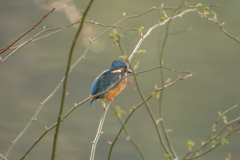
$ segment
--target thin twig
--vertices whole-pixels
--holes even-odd
[[[98,141],[100,136],[103,132],[102,133],[102,128],[104,123],[105,117],[110,104],[111,104],[111,101],[109,101],[106,107],[105,109],[104,107],[104,111],[100,120],[98,128],[94,141],[92,143],[92,147],[90,156],[90,160],[94,160],[95,152],[97,144]]]
[[[174,158],[177,157],[172,145],[170,141],[170,138],[168,136],[164,122],[164,120],[162,114],[162,103],[164,91],[164,88],[161,92],[159,100],[159,119],[161,119],[160,123],[161,125],[161,127],[167,142],[167,144]],[[166,28],[166,30],[163,42],[159,55],[159,61],[160,65],[163,65],[163,55],[165,47],[166,42],[167,42],[170,26],[170,25],[172,21],[172,19],[167,23]],[[163,68],[160,69],[161,78],[161,82],[162,82],[161,86],[163,87],[165,84],[164,79]],[[176,9],[175,9],[172,14],[171,17],[173,17],[180,7]],[[184,6],[185,2],[184,0],[180,6]]]
[[[227,113],[232,110],[236,108],[240,105],[240,100],[237,104],[221,113],[219,111],[219,114],[217,118],[212,127],[210,134],[207,139],[206,141],[209,141],[211,138],[213,134],[216,130],[216,127],[220,118]],[[207,146],[207,145],[203,147],[202,147],[200,151],[198,152],[203,151],[204,151],[204,150]],[[188,152],[184,157],[184,158],[188,157],[191,152]]]
[[[0,156],[1,157],[5,160],[7,160],[7,158],[5,158],[1,153]]]
[[[48,15],[56,9],[55,6],[53,9],[43,16],[41,20],[37,23],[32,26],[34,27],[32,27],[24,33],[14,41],[10,44],[6,46],[1,49],[0,50],[0,54],[4,52],[9,49],[9,48],[23,37],[32,30],[36,28]]]
[[[117,22],[114,26],[115,27],[112,27],[106,30],[93,39],[86,48],[83,54],[74,64],[71,68],[70,71],[71,72],[78,63],[84,58],[85,58],[86,55],[88,50],[93,42],[102,36],[106,33],[113,28],[114,28],[121,22],[126,19],[137,17],[141,16],[142,15],[151,11],[153,10],[149,10],[147,11],[146,11],[137,15],[129,16],[125,18],[123,18]],[[63,77],[61,81],[59,83],[55,88],[51,94],[41,103],[40,104],[37,110],[34,115],[34,117],[35,117],[37,116],[43,106],[56,92],[60,87],[62,85],[62,81],[63,82],[65,77]],[[30,42],[30,41],[23,43],[19,48],[16,49],[19,49]],[[30,121],[30,123],[25,127],[24,131],[25,132],[26,130],[25,129],[27,129],[30,125],[32,121]],[[12,143],[10,146],[10,151],[12,147]],[[22,134],[21,135],[22,131],[20,134],[21,137]],[[20,138],[20,137],[17,137],[17,139]],[[13,51],[15,52],[18,50]],[[157,8],[160,9],[162,8]],[[1,62],[0,64],[2,64]],[[34,119],[36,118],[34,118],[32,118]]]
[[[9,48],[10,49],[15,49],[15,50],[11,52],[8,56],[4,58],[0,64],[1,65],[5,62],[13,55],[19,50],[26,45],[31,42],[37,41],[38,40],[49,36],[59,32],[60,31],[61,31],[68,28],[69,27],[79,23],[80,22],[77,22],[73,23],[69,25],[61,27],[53,28],[48,29],[44,30],[41,31],[25,42],[20,45]],[[46,32],[52,31],[53,30],[58,30],[56,31],[55,31],[47,35],[41,36],[43,37],[36,38],[37,37],[42,34]],[[35,37],[36,39],[34,39]]]
[[[71,67],[71,63],[73,52],[74,51],[76,42],[81,31],[83,26],[83,23],[80,23],[80,25],[73,40],[69,55],[65,77],[63,87],[62,97],[60,109],[59,111],[57,124],[55,132],[53,145],[52,154],[52,160],[54,160],[55,159],[57,143],[58,136],[60,125],[61,120],[62,118],[62,114],[64,107],[65,100],[66,94],[67,83],[70,69]],[[92,4],[93,0],[90,0],[90,1],[82,17],[81,21],[84,22],[86,16]]]
[[[214,131],[215,132],[216,131],[216,127],[220,118],[227,113],[232,110],[236,108],[240,105],[240,100],[237,104],[230,108],[226,110],[222,113],[218,112],[220,113],[217,118],[215,122],[212,127],[212,129],[208,138],[206,139],[209,140],[210,139]]]
[[[157,89],[148,96],[145,100],[145,101],[140,102],[138,105],[133,108],[133,110],[128,116],[124,122],[124,126],[125,126],[130,118],[137,109],[145,103],[146,100],[146,102],[148,101],[152,98],[154,93],[162,90],[173,85],[182,80],[186,80],[187,78],[192,76],[192,74],[188,74],[190,75],[187,75],[183,78],[174,80],[173,82],[167,84],[163,87],[161,87]],[[111,145],[108,157],[108,160],[112,159],[111,158],[111,156],[113,149],[113,148],[115,145],[124,127],[122,126]]]
[[[163,148],[167,155],[170,155],[165,143],[164,144],[163,138],[160,131],[158,126],[156,122],[156,120],[150,108],[149,104],[147,104],[147,101],[146,101],[144,96],[141,90],[137,80],[136,75],[134,75],[135,85],[136,83],[137,90],[142,100],[143,100],[149,114],[152,120],[154,125],[157,132],[158,137],[161,144]],[[131,69],[133,69],[130,64],[129,65]]]
[[[158,125],[157,125],[153,114],[149,106],[146,101],[144,101],[145,99],[146,98],[142,95],[144,94],[142,93],[137,80],[136,76],[134,74],[135,85],[136,83],[137,89],[138,91],[140,96],[144,102],[149,114],[153,122],[158,135],[158,137],[160,141],[160,142],[164,149],[167,155],[169,155],[169,151],[168,151],[164,142],[161,134],[159,130]],[[123,48],[120,42],[120,38],[119,41],[119,46],[122,52],[123,55],[125,53]],[[125,60],[129,63],[128,64],[133,71],[132,65],[131,67],[129,60],[128,62],[128,59]]]
[[[239,43],[240,43],[239,37],[235,37],[228,33],[223,27],[223,25],[226,23],[221,23],[216,19],[207,17],[207,16],[200,12],[196,10],[196,13],[203,17],[205,19],[209,21],[213,21],[214,22],[220,27],[221,31],[223,31],[223,33],[235,41]]]
[[[83,104],[92,98],[97,96],[101,94],[103,94],[107,92],[116,84],[121,81],[124,77],[123,77],[109,87],[108,89],[97,94],[92,96],[93,97],[89,97],[85,99],[79,103],[74,105],[74,107],[67,112],[63,117],[61,121],[64,121],[75,109]],[[57,90],[61,85],[59,84],[49,96],[43,101],[34,115],[32,119],[37,120],[36,119],[36,117],[39,112],[41,108],[50,98],[51,97],[54,95]],[[56,123],[54,124],[50,127],[49,127],[47,131],[43,133],[43,135],[39,138],[38,139],[31,147],[27,152],[22,158],[23,160],[28,154],[35,146],[41,139],[42,138],[43,138],[46,133],[52,129],[58,124]],[[138,74],[146,73],[155,69],[158,69],[156,68],[151,68],[153,69],[143,70],[145,71],[140,71]],[[28,123],[34,122],[32,120]],[[133,75],[127,75],[129,76],[125,76],[128,77]],[[165,87],[167,87],[166,85]],[[29,125],[28,126],[29,128]],[[24,131],[25,133],[25,130]]]
[[[110,105],[116,117],[117,117],[123,128],[127,137],[127,140],[129,140],[137,150],[142,158],[144,160],[146,159],[143,154],[139,147],[134,141],[127,130],[127,128],[125,127],[123,122],[120,116],[118,116],[116,111],[115,110],[112,106],[113,105]]]
[[[127,138],[133,145],[138,151],[141,156],[143,160],[145,160],[145,158],[141,150],[140,149],[133,140],[129,133],[128,132],[125,126],[124,125],[124,124],[121,119],[121,117],[117,115],[117,114],[113,107],[111,105],[111,107],[115,114],[118,119],[123,127],[126,135],[127,135]],[[123,55],[126,53],[123,48],[121,44],[121,38],[119,35],[119,42],[118,40],[119,47]]]
[[[137,52],[140,46],[145,39],[149,36],[153,29],[154,30],[156,28],[161,26],[165,24],[169,21],[173,19],[179,18],[180,17],[185,14],[189,12],[194,12],[197,10],[193,9],[190,9],[186,10],[181,13],[175,16],[171,17],[170,17],[163,22],[159,24],[157,24],[150,28],[147,32],[139,41],[132,53],[129,57],[128,60],[131,61],[131,60],[136,52]]]
[[[237,118],[231,121],[224,125],[218,133],[207,141],[206,142],[205,141],[203,145],[194,151],[192,151],[192,155],[189,157],[192,158],[195,154],[196,153],[198,152],[207,146],[211,141],[212,143],[212,140],[217,139],[228,126],[239,121],[240,119],[240,117]]]
[[[198,158],[207,154],[218,147],[218,146],[223,145],[222,142],[217,143],[214,147],[211,148],[207,151],[201,154],[199,154],[193,157],[189,158],[185,158],[182,160],[192,160]],[[227,138],[228,137],[235,132],[239,131],[240,129],[240,128],[233,130],[225,135],[223,138]],[[196,152],[192,155],[196,155],[194,154],[198,152]]]
[[[47,37],[57,33],[70,27],[79,23],[82,23],[79,21],[76,22],[62,27],[59,27],[53,28],[42,30],[44,31],[38,32],[42,34],[43,33],[48,32],[54,30],[58,30],[56,31],[55,31],[51,33],[45,35],[38,38],[32,39],[31,38],[31,42],[34,42]],[[114,27],[119,28],[123,30],[135,30],[133,29],[126,29],[122,27],[118,26],[114,26],[106,25],[96,22],[89,21],[85,21],[84,23],[88,23],[98,25],[104,27]],[[14,47],[10,47],[9,50],[11,50],[16,49],[22,45],[23,44],[15,46]],[[32,37],[34,38],[36,36]],[[38,33],[37,35],[39,35]]]

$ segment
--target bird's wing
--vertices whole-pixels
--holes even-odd
[[[119,79],[119,74],[117,73],[111,73],[111,71],[107,70],[105,71],[98,76],[94,81],[92,85],[92,88],[91,95],[94,95],[101,92],[105,90],[113,84]],[[112,89],[114,89],[119,84],[115,84],[117,85],[114,85]],[[103,98],[101,97],[103,96],[99,95],[100,98]]]

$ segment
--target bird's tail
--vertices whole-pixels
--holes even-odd
[[[89,106],[90,105],[92,104],[94,100],[90,100]]]

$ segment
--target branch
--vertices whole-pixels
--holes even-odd
[[[173,148],[167,133],[165,125],[163,120],[162,111],[162,102],[164,90],[162,90],[159,98],[159,119],[161,119],[160,123],[161,125],[162,130],[166,139],[167,143],[172,155],[173,155],[174,158],[177,157],[175,152]],[[169,22],[168,24],[167,22],[165,36],[163,42],[159,55],[159,61],[160,65],[163,65],[163,59],[162,59],[165,46],[166,43],[168,38],[169,30],[170,25],[172,21],[172,19]],[[163,68],[161,68],[160,71],[162,86],[163,87],[165,83],[164,80]],[[171,16],[172,17],[173,17],[176,12],[177,12],[179,8],[178,8],[174,10]],[[180,6],[183,6],[185,2],[184,0]]]
[[[52,28],[48,29],[45,29],[37,34],[32,38],[31,37],[31,42],[35,42],[36,41],[47,37],[57,33],[70,27],[76,24],[80,23],[80,21],[77,21],[77,22],[61,27]],[[90,21],[86,21],[83,23],[88,23],[98,25],[104,27],[110,27],[119,28],[123,30],[135,30],[133,29],[126,29],[122,27],[118,26],[114,26],[106,25],[96,22]],[[48,31],[52,31],[53,30],[58,30],[56,31],[55,31],[46,35],[42,36],[38,38],[32,39],[35,37],[41,33],[41,34]],[[8,49],[11,50],[16,49],[22,45],[22,44],[17,46],[11,47]]]
[[[203,156],[207,154],[218,147],[218,146],[223,145],[222,142],[219,142],[219,143],[215,145],[215,146],[211,148],[207,151],[201,154],[199,154],[193,157],[189,158],[185,158],[182,160],[190,160],[195,159],[199,157]],[[223,137],[226,138],[228,137],[235,132],[239,131],[240,129],[239,127],[238,129],[236,129],[230,132],[225,136]]]
[[[239,43],[240,43],[239,37],[235,37],[228,33],[223,27],[223,25],[226,23],[222,22],[224,23],[220,23],[217,19],[207,17],[207,16],[200,12],[196,10],[196,14],[197,13],[207,20],[210,21],[214,21],[220,28],[222,32],[223,30],[224,35],[225,34],[232,39]]]
[[[58,136],[60,125],[61,120],[62,118],[62,114],[64,107],[66,92],[67,84],[69,73],[71,67],[71,63],[72,57],[76,42],[81,31],[83,26],[83,23],[81,23],[79,27],[73,40],[73,42],[70,51],[68,61],[67,68],[66,70],[64,83],[63,88],[61,104],[58,116],[58,120],[55,132],[53,145],[52,154],[52,160],[54,160],[55,159],[57,143]],[[86,16],[92,4],[93,0],[90,0],[90,1],[82,17],[82,22],[84,22]]]
[[[178,82],[182,80],[186,80],[189,76],[190,77],[194,75],[190,74],[188,75],[187,75],[183,78],[179,78],[172,82],[167,84],[163,87],[161,87],[157,89],[153,92],[145,99],[144,99],[145,101],[140,102],[137,106],[133,108],[133,110],[128,116],[124,122],[124,125],[122,126],[117,135],[112,143],[112,145],[111,145],[108,157],[108,160],[110,160],[113,148],[117,141],[124,127],[123,126],[125,126],[130,118],[137,109],[146,102],[150,100],[153,96],[154,93],[162,90],[173,85]]]
[[[218,138],[227,127],[234,123],[238,122],[240,119],[240,117],[237,118],[231,121],[224,125],[221,129],[216,135],[209,139],[205,142],[204,143],[203,145],[194,151],[190,152],[193,154],[189,157],[192,159],[192,158],[195,154],[196,153],[200,151],[206,147],[209,143]],[[184,160],[185,159],[189,159],[185,157],[188,157],[189,153],[185,156]],[[227,137],[228,135],[228,134],[224,136],[222,137]],[[238,104],[234,106],[234,107],[239,105],[239,102]],[[231,108],[233,109],[233,107]]]
[[[95,137],[94,141],[92,143],[92,147],[90,156],[90,160],[94,160],[95,152],[97,143],[99,138],[102,133],[103,135],[102,128],[105,118],[107,111],[111,103],[110,101],[109,101],[106,107],[105,109],[104,107],[104,113],[103,111],[102,117],[100,121],[96,136]]]
[[[180,17],[186,13],[190,12],[194,12],[197,10],[193,9],[189,9],[184,11],[183,12],[175,16],[171,17],[170,17],[163,22],[159,24],[157,24],[150,28],[147,32],[139,41],[132,53],[129,57],[128,60],[131,61],[131,60],[136,52],[137,52],[140,46],[145,39],[149,36],[153,29],[154,30],[156,28],[161,26],[165,24],[169,21],[173,19],[179,18]]]
[[[7,160],[7,158],[5,158],[1,153],[0,156],[1,157],[5,160]]]
[[[50,100],[61,86],[65,79],[65,77],[62,78],[62,79],[55,88],[46,99],[41,102],[35,113],[30,121],[24,129],[13,142],[14,143],[10,145],[6,153],[7,156],[11,150],[16,142],[20,139],[23,134],[25,133],[32,123],[33,121],[31,120],[36,119],[36,118],[38,114],[44,105],[45,104]],[[89,43],[86,48],[82,55],[71,67],[69,73],[71,73],[71,72],[80,61],[85,58],[86,55],[92,43],[96,41],[99,38],[112,29],[116,26],[121,22],[124,20],[132,18],[138,17],[147,13],[154,10],[151,10],[151,9],[136,15],[129,16],[125,18],[123,18],[117,22],[114,26],[106,30],[93,39]],[[18,50],[30,42],[33,39],[30,39],[24,43],[14,51],[5,58],[0,65],[4,62],[12,55]],[[46,31],[41,31],[41,32],[34,36],[35,37]],[[70,25],[74,25],[76,23],[74,23]],[[47,31],[51,30],[50,28],[49,30],[45,30]],[[61,28],[58,29],[62,29],[62,26]],[[161,9],[160,7],[159,9]]]
[[[112,109],[114,113],[118,119],[122,126],[124,130],[127,137],[127,140],[129,140],[137,150],[142,158],[144,160],[146,159],[143,154],[139,147],[134,141],[131,137],[126,128],[124,125],[123,121],[122,120],[113,107],[111,106]]]
[[[122,80],[123,79],[120,79],[116,82],[106,90],[95,95],[91,97],[89,97],[85,99],[79,103],[74,105],[74,107],[67,112],[63,117],[61,121],[64,121],[75,109],[83,104],[92,98],[104,93],[108,92],[109,88],[110,89],[116,84]],[[47,132],[53,129],[57,124],[58,123],[55,123],[44,132],[42,136],[38,138],[38,139],[30,148],[26,153],[21,159],[21,160],[25,158],[41,139],[45,136]],[[40,105],[38,109],[35,114],[35,116],[37,116],[37,112],[38,114],[40,110],[43,105],[54,95],[57,90],[61,85],[60,83],[54,90]],[[163,87],[165,88],[174,84],[181,79],[178,79],[174,81],[170,83],[169,83]],[[145,71],[141,71],[137,74],[140,74],[148,72],[152,70],[156,69],[158,68],[152,68],[154,69],[143,70]],[[155,91],[156,92],[162,90],[162,88],[160,88]],[[35,117],[31,118],[36,120],[36,117],[34,118]],[[128,77],[133,75],[129,75],[125,77]],[[22,131],[25,132],[26,132],[26,130]],[[34,121],[31,121],[28,123],[32,122]],[[21,136],[23,135],[21,134],[20,134]]]
[[[156,122],[156,120],[151,110],[149,104],[148,106],[146,99],[145,101],[145,97],[144,97],[142,92],[139,86],[136,76],[134,74],[135,85],[136,83],[137,91],[138,91],[140,96],[144,102],[145,105],[152,120],[158,135],[158,137],[163,148],[167,155],[171,155],[170,154],[163,140],[163,138],[159,130],[159,128]],[[133,69],[130,64],[129,65],[131,69]]]
[[[44,104],[46,104],[47,101],[51,99],[51,98],[61,86],[64,81],[65,77],[62,78],[62,79],[51,93],[45,100],[43,100],[42,104],[41,102],[33,117],[24,129],[13,142],[15,142],[12,144],[11,144],[7,152],[8,155],[10,151],[15,143],[19,140],[23,133],[27,131],[28,128],[33,121],[31,120],[35,120],[38,114],[42,108]],[[85,58],[86,54],[92,43],[102,36],[110,30],[116,27],[121,22],[124,20],[132,18],[138,17],[147,13],[154,10],[150,9],[137,15],[129,16],[120,20],[112,27],[106,30],[93,39],[87,46],[81,57],[71,66],[69,73],[71,73],[71,72],[80,61]],[[30,42],[31,41],[27,41],[14,51],[15,52],[22,47]],[[39,35],[45,31],[42,31],[42,32],[36,35],[36,36]],[[4,59],[6,60],[9,56]],[[158,8],[158,10],[160,9],[162,8]],[[12,52],[10,56],[13,54]],[[0,65],[2,64],[1,62]]]
[[[34,24],[34,26],[28,30],[19,37],[14,41],[10,44],[9,44],[6,46],[0,49],[0,54],[1,54],[7,50],[14,44],[18,41],[28,33],[32,30],[36,28],[48,15],[56,9],[55,7],[44,16],[42,18],[38,23]]]
[[[240,105],[240,100],[237,104],[223,112],[224,113],[220,113],[220,112],[219,110],[219,115],[216,120],[212,127],[211,133],[210,134],[208,138],[206,139],[209,140],[210,139],[214,131],[216,131],[216,127],[220,118],[227,113],[232,110],[236,108]]]

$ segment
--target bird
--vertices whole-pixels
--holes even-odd
[[[89,105],[91,105],[95,100],[102,99],[111,100],[112,103],[113,101],[113,97],[114,97],[120,93],[126,86],[127,82],[127,78],[128,77],[124,78],[123,77],[127,76],[127,73],[133,74],[133,71],[129,69],[128,68],[126,64],[126,63],[121,60],[117,60],[113,61],[110,68],[104,71],[93,81],[91,89],[91,93],[90,97],[91,97],[97,94],[106,90],[111,86],[113,87],[107,92],[101,94],[97,96],[90,99],[90,101]],[[118,83],[117,81],[122,78],[122,79]],[[117,82],[116,84],[113,83]]]

